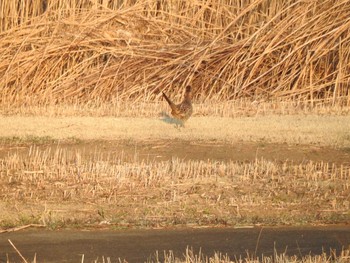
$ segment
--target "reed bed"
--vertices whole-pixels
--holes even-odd
[[[82,104],[110,103],[123,101],[129,106],[143,102],[152,102],[160,100],[160,91],[165,90],[173,97],[180,98],[184,85],[193,84],[196,100],[201,103],[230,101],[247,98],[253,101],[283,99],[296,102],[307,102],[311,106],[320,101],[326,101],[332,105],[349,106],[350,57],[350,3],[346,0],[304,1],[285,0],[281,1],[253,0],[243,2],[238,0],[202,1],[121,1],[87,1],[83,0],[35,1],[24,0],[16,4],[4,1],[0,5],[0,87],[1,91],[0,104],[2,108],[33,105]]]
[[[137,154],[131,158],[122,154],[96,151],[88,154],[82,150],[66,149],[58,147],[42,149],[33,146],[28,153],[22,154],[12,153],[0,160],[0,189],[2,216],[0,224],[3,228],[26,224],[41,224],[47,227],[98,225],[112,225],[116,227],[160,227],[177,225],[188,226],[215,225],[264,224],[268,225],[283,224],[334,223],[349,222],[350,167],[346,165],[337,165],[324,162],[312,163],[273,162],[260,159],[249,162],[220,162],[212,160],[199,161],[175,159],[157,162],[138,158]]]

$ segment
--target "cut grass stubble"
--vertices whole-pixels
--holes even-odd
[[[44,224],[48,227],[71,226],[83,226],[105,224],[117,227],[157,227],[178,225],[187,226],[215,225],[264,224],[268,225],[285,224],[336,223],[349,222],[350,167],[341,165],[337,166],[326,163],[307,163],[295,164],[287,162],[279,163],[258,159],[253,162],[186,161],[175,159],[170,161],[156,162],[138,159],[136,155],[131,161],[121,155],[97,153],[86,155],[81,151],[56,148],[40,149],[34,146],[28,155],[12,154],[1,160],[1,201],[2,219],[0,223],[3,227],[34,223]]]

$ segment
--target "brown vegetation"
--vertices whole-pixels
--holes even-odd
[[[167,161],[153,161],[139,158],[137,154],[131,158],[116,152],[101,153],[97,150],[88,154],[82,150],[56,147],[42,149],[33,146],[25,155],[14,153],[0,160],[0,206],[2,213],[0,224],[3,228],[27,224],[41,224],[47,227],[77,226],[105,224],[120,227],[146,227],[224,225],[228,226],[258,224],[270,225],[291,224],[342,223],[349,222],[349,192],[350,166],[338,165],[321,162],[308,162],[297,164],[290,162],[276,162],[260,159],[244,162],[229,161],[223,162],[212,160],[205,161],[183,160],[175,158]]]
[[[11,106],[66,103],[98,103],[122,101],[136,102],[160,100],[160,90],[167,90],[172,97],[179,92],[177,86],[193,85],[196,99],[200,101],[212,100],[217,101],[230,100],[248,97],[254,100],[280,98],[297,101],[306,101],[312,104],[320,100],[333,104],[350,105],[349,85],[350,77],[350,5],[348,0],[302,1],[287,0],[279,1],[253,0],[244,2],[235,0],[205,1],[132,1],[38,0],[26,1],[0,1],[0,73],[1,107]]]
[[[33,119],[26,116],[2,117],[3,126],[1,143],[5,144],[0,161],[0,228],[38,225],[50,228],[69,226],[156,227],[176,226],[253,225],[349,223],[350,168],[348,162],[331,163],[306,161],[297,164],[289,160],[270,161],[260,158],[244,161],[188,160],[176,158],[158,161],[139,159],[136,150],[132,159],[117,151],[87,153],[77,148],[31,146],[29,153],[7,152],[15,140],[28,144],[23,138],[31,138],[30,143],[47,138],[58,144],[72,136],[72,140],[100,138],[137,140],[135,144],[154,138],[166,130],[164,124],[154,118],[145,120],[113,117],[156,117],[162,105],[162,90],[178,102],[185,86],[192,84],[196,106],[191,125],[183,131],[168,129],[166,139],[212,140],[219,142],[239,140],[296,144],[304,143],[343,147],[347,152],[350,140],[346,116],[320,118],[287,116],[259,117],[271,114],[306,114],[348,115],[350,110],[350,4],[348,0],[303,1],[299,0],[200,0],[196,1],[136,0],[24,0],[20,1],[0,1],[0,114],[5,115],[37,115]],[[202,262],[188,250],[184,260],[175,258],[170,252],[166,262]],[[272,258],[263,258],[260,262],[298,262],[298,258],[276,255]],[[315,257],[306,257],[303,262],[333,262],[326,254]],[[210,262],[232,262],[227,258],[216,254]],[[344,249],[339,261],[349,260],[349,251]],[[78,116],[49,121],[54,116]],[[254,116],[260,118],[220,118]],[[248,257],[245,262],[258,262]],[[78,118],[82,116],[99,118]]]
[[[335,255],[334,250],[330,256],[325,253],[316,256],[310,255],[302,257],[294,256],[289,256],[285,253],[279,254],[277,252],[272,256],[263,256],[259,257],[252,255],[241,256],[233,258],[228,257],[228,256],[221,253],[216,253],[210,257],[204,255],[200,252],[197,254],[190,249],[186,249],[183,257],[179,258],[174,255],[172,251],[168,253],[164,253],[164,260],[159,260],[158,253],[156,255],[156,260],[152,261],[152,260],[146,261],[149,263],[155,262],[174,263],[193,263],[191,262],[200,263],[241,263],[268,263],[272,262],[279,263],[302,263],[306,262],[313,263],[320,263],[343,262],[347,262],[350,257],[350,250],[342,250],[339,256]]]

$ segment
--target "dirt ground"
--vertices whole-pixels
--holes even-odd
[[[124,262],[124,258],[127,262],[164,262],[164,252],[179,258],[183,258],[187,248],[197,255],[201,252],[203,256],[213,256],[215,252],[229,256],[231,260],[242,258],[257,256],[272,256],[276,254],[296,255],[300,258],[309,255],[319,255],[324,252],[330,255],[332,249],[333,253],[338,255],[344,249],[348,249],[350,244],[350,228],[346,226],[330,226],[326,227],[306,227],[260,228],[260,227],[244,229],[222,228],[184,229],[102,231],[88,231],[66,230],[59,231],[37,230],[28,230],[19,232],[0,234],[0,262],[6,262],[7,258],[12,262],[23,262],[9,242],[9,239],[28,261],[32,260],[35,256],[38,262]],[[158,251],[158,260],[155,259]]]
[[[58,147],[72,151],[77,151],[81,152],[86,156],[92,155],[93,153],[117,155],[123,154],[129,161],[138,160],[163,161],[178,158],[184,160],[201,160],[232,161],[247,162],[262,158],[266,160],[279,162],[304,163],[311,161],[316,162],[326,162],[341,165],[350,165],[350,150],[346,148],[335,148],[324,146],[300,145],[294,145],[270,143],[248,142],[239,142],[233,143],[202,141],[190,141],[176,139],[172,140],[158,140],[138,142],[139,141],[113,140],[88,140],[77,142],[43,142],[36,144],[42,150],[50,148],[54,149]],[[6,143],[0,144],[0,159],[10,154],[15,153],[24,155],[28,155],[30,148],[36,143],[30,142],[18,142],[10,144]]]
[[[145,178],[136,175],[119,188],[114,185],[116,180],[94,168],[101,164],[110,166],[114,178],[114,156],[123,156],[123,160],[141,167],[146,163],[156,168],[160,162],[178,159],[179,165],[190,166],[190,162],[206,161],[210,170],[220,162],[227,170],[236,162],[232,169],[239,171],[246,164],[263,170],[266,165],[278,170],[280,165],[288,163],[304,170],[310,162],[339,167],[350,167],[350,120],[348,116],[268,116],[256,118],[193,118],[185,127],[180,129],[156,119],[128,118],[62,117],[58,118],[12,116],[0,118],[0,159],[3,165],[2,178],[3,201],[0,205],[7,218],[2,224],[5,228],[32,223],[37,223],[56,229],[74,226],[83,229],[92,222],[93,228],[120,229],[115,232],[82,232],[69,231],[71,238],[66,232],[30,231],[0,234],[0,251],[8,253],[15,262],[17,255],[9,245],[7,239],[12,239],[21,251],[30,259],[35,253],[46,262],[76,262],[84,254],[89,261],[101,257],[126,258],[131,262],[139,262],[153,256],[156,250],[174,250],[179,257],[189,245],[197,249],[206,247],[206,252],[221,251],[233,256],[255,248],[258,233],[256,229],[242,236],[249,237],[244,244],[236,242],[243,240],[238,232],[225,237],[231,230],[225,229],[213,236],[214,230],[205,230],[200,234],[188,229],[173,235],[166,228],[170,226],[217,226],[241,224],[251,226],[257,223],[275,224],[296,222],[309,225],[315,220],[319,223],[343,223],[349,218],[346,208],[349,204],[346,197],[348,190],[344,185],[347,177],[336,179],[332,173],[321,170],[314,173],[316,180],[303,178],[293,175],[274,178],[267,173],[256,180],[249,177],[249,173],[241,179],[224,175],[218,182],[217,175],[197,176],[173,180],[172,176]],[[349,246],[349,233],[336,231],[323,236],[319,228],[314,231],[314,249],[310,247],[311,241],[299,230],[282,240],[279,244],[291,247],[300,242],[292,253],[320,252],[322,248]],[[48,161],[47,152],[52,155],[63,152],[73,156],[73,161],[82,160],[83,167],[91,167],[92,172],[82,179],[75,179],[74,164]],[[133,224],[147,228],[157,227],[164,228],[164,232],[119,232],[121,228],[132,228]],[[281,235],[272,231],[267,243],[261,243],[261,253],[272,252],[273,241]],[[138,240],[150,238],[150,247],[137,246],[139,251],[125,245],[134,243]],[[54,255],[49,252],[52,246],[67,253]],[[48,171],[41,171],[39,162]],[[170,240],[168,246],[163,246],[165,240]],[[5,255],[1,253],[1,260],[5,260]],[[313,203],[307,204],[302,200],[308,200]],[[99,156],[113,156],[104,159]],[[257,165],[257,160],[265,160]],[[15,170],[17,164],[21,171]],[[336,194],[339,187],[341,195]],[[230,251],[235,243],[236,249]],[[311,187],[310,193],[304,192]]]
[[[260,223],[273,224],[309,223],[315,220],[322,222],[343,222],[347,220],[349,203],[347,199],[348,190],[344,184],[347,180],[350,163],[350,116],[295,115],[281,116],[267,116],[232,118],[192,117],[183,129],[154,118],[68,117],[23,116],[0,116],[0,156],[2,163],[1,186],[3,219],[1,223],[5,228],[31,223],[42,223],[54,228],[70,225],[98,224],[105,221],[110,222],[117,226],[143,225],[148,227],[172,225],[251,224]]]
[[[81,117],[77,116],[63,117],[33,116],[0,116],[0,158],[12,152],[26,152],[31,145],[38,145],[42,148],[53,147],[82,150],[88,154],[95,151],[113,154],[123,152],[131,158],[147,158],[153,160],[167,160],[175,157],[187,160],[206,160],[211,159],[219,161],[250,161],[260,157],[273,161],[289,161],[298,163],[310,160],[341,164],[349,163],[350,145],[350,116],[312,115],[288,115],[284,116],[274,115],[233,118],[203,117],[192,117],[185,128],[177,128],[173,125],[156,118],[124,118],[102,117]]]

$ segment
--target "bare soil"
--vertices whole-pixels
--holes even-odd
[[[350,165],[350,148],[333,148],[328,146],[302,145],[289,145],[285,143],[247,142],[241,142],[229,143],[213,141],[190,141],[176,139],[172,140],[152,140],[144,141],[110,140],[88,140],[77,142],[58,141],[49,143],[44,141],[40,143],[30,142],[20,142],[4,143],[0,144],[0,159],[12,153],[27,155],[31,147],[35,145],[44,150],[50,148],[54,149],[58,147],[66,149],[71,151],[74,150],[81,152],[86,156],[92,155],[93,153],[117,155],[123,154],[125,158],[131,161],[136,160],[165,161],[174,158],[178,158],[182,160],[206,160],[247,162],[262,158],[266,160],[278,162],[305,163],[310,161],[332,163],[340,165]]]

